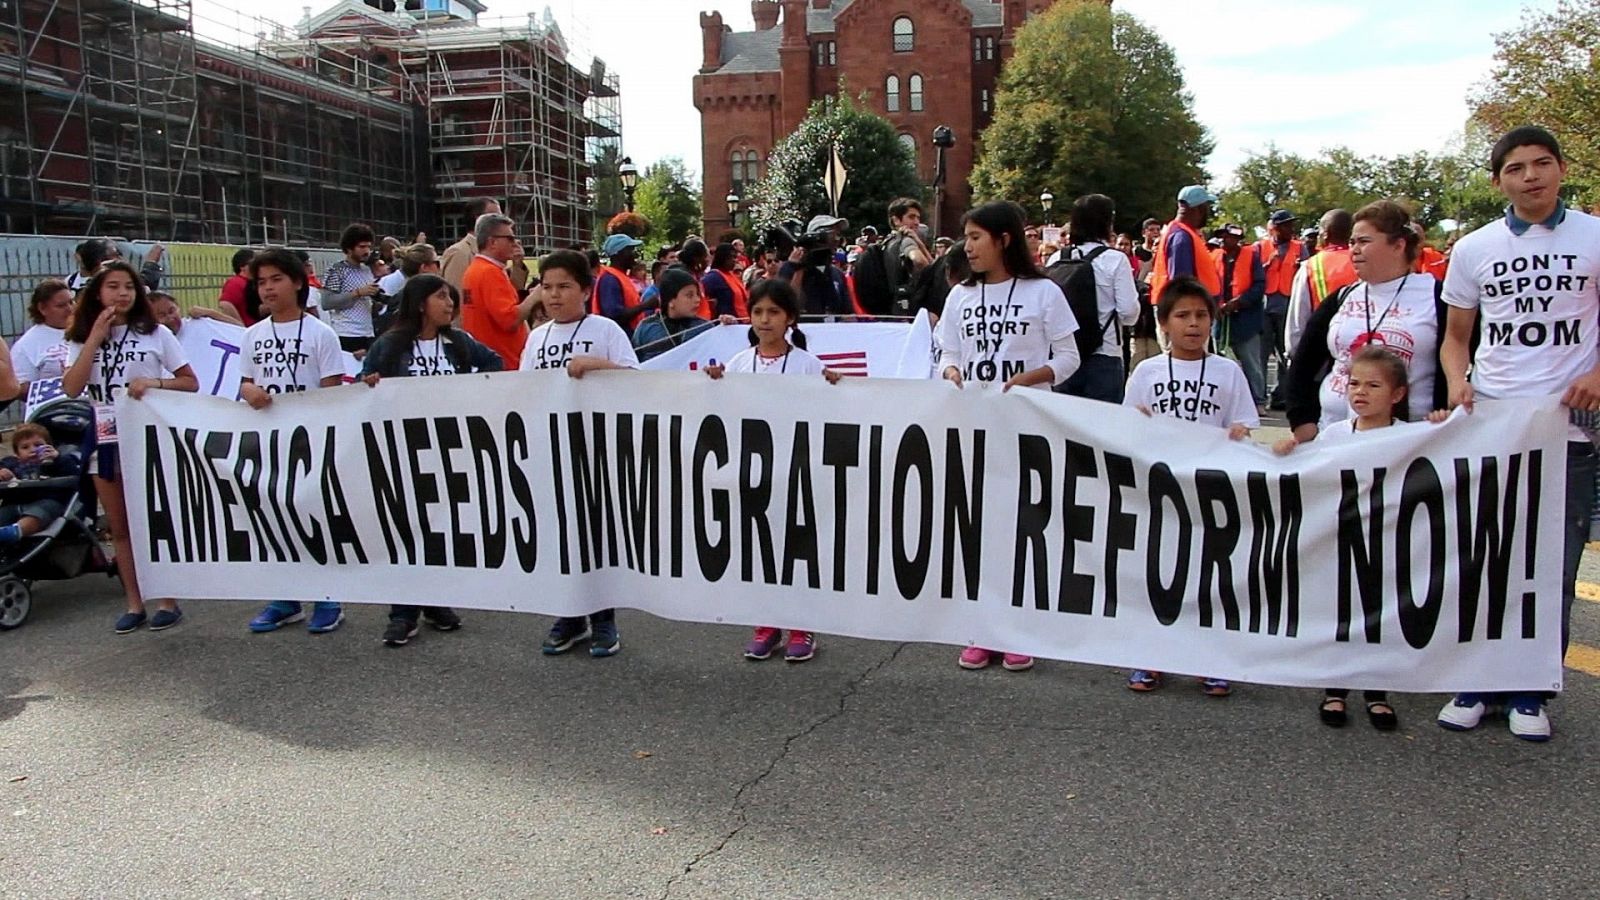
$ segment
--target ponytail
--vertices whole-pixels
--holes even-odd
[[[792,345],[802,350],[807,350],[807,341],[806,337],[800,328],[797,322],[791,329],[789,339]]]

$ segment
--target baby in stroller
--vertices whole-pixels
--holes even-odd
[[[12,455],[0,458],[0,484],[76,475],[76,467],[71,459],[63,458],[50,443],[50,433],[44,426],[27,422],[16,429],[11,436]],[[56,496],[42,494],[20,502],[0,504],[0,546],[14,544],[27,537],[37,533],[64,514],[73,492],[65,489]]]

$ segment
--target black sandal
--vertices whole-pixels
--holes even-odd
[[[1330,727],[1340,728],[1347,724],[1348,718],[1345,699],[1329,696],[1324,698],[1319,708],[1319,717],[1322,723]]]
[[[1375,700],[1366,702],[1366,710],[1370,723],[1377,731],[1395,731],[1398,726],[1398,718],[1391,704],[1386,700]]]

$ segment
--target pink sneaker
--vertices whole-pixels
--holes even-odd
[[[991,663],[992,651],[981,647],[971,646],[963,650],[958,659],[958,663],[963,669],[975,670],[987,667]]]
[[[1005,653],[1003,657],[1002,665],[1005,670],[1016,672],[1028,670],[1034,666],[1034,657],[1019,654]]]

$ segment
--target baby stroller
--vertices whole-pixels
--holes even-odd
[[[10,630],[23,624],[31,610],[33,582],[41,580],[65,580],[92,571],[112,572],[96,532],[97,496],[86,466],[93,449],[95,431],[93,409],[87,401],[62,399],[36,411],[29,420],[46,428],[59,455],[55,468],[72,474],[0,485],[0,504],[10,505],[48,497],[66,500],[65,513],[36,533],[15,544],[0,547],[0,630]]]

